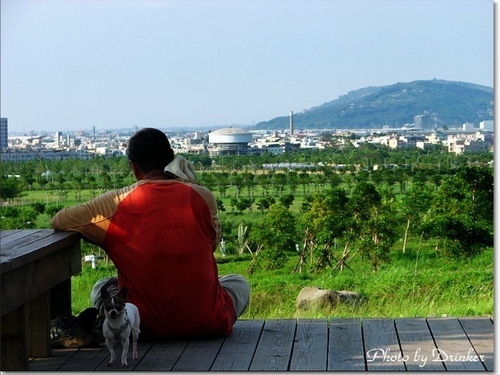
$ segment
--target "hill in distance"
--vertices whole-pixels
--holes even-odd
[[[437,126],[457,127],[467,122],[477,124],[483,120],[493,120],[494,96],[494,88],[469,83],[432,79],[434,80],[422,80],[377,87],[367,87],[349,92],[337,99],[295,114],[293,120],[295,129],[379,129],[385,126],[398,127],[413,123],[415,115],[428,115],[433,118]],[[289,127],[289,115],[256,124],[254,129],[281,129]]]

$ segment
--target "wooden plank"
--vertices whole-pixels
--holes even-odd
[[[16,263],[17,259],[26,256],[31,256],[28,254],[37,250],[36,243],[51,236],[54,232],[51,230],[46,230],[39,229],[35,230],[23,230],[5,238],[2,230],[2,244],[1,242],[2,250],[1,269],[3,273],[22,264],[23,263]]]
[[[265,323],[255,356],[250,367],[250,371],[287,371],[289,365],[293,341],[295,336],[296,320],[278,319],[276,320],[270,320]]]
[[[188,344],[190,342],[186,340],[179,340],[175,341],[170,341],[156,342],[152,344],[150,350],[145,353],[135,368],[138,371],[171,371]],[[140,351],[138,355],[142,355]],[[140,337],[139,342],[140,344]]]
[[[0,269],[2,274],[13,269],[17,268],[45,257],[51,254],[80,242],[80,234],[73,232],[57,232],[50,230],[38,230],[33,232],[31,236],[27,236],[21,240],[4,245],[2,243],[2,254],[6,255],[1,257]]]
[[[172,369],[174,371],[209,371],[225,339],[223,338],[219,338],[215,339],[208,339],[194,340],[190,341],[177,362]]]
[[[436,348],[430,331],[425,318],[403,318],[395,320],[396,328],[403,356],[405,359],[407,371],[446,371],[442,363],[433,361],[433,352]]]
[[[366,371],[363,343],[361,323],[359,319],[351,318],[353,319],[331,319],[330,324],[328,358],[328,371]]]
[[[309,320],[306,319],[302,320],[298,320],[291,361],[289,371],[326,371],[327,367],[328,332],[328,327],[326,319],[321,319]]]
[[[475,351],[480,358],[487,371],[494,371],[494,326],[489,318],[485,317],[478,317],[474,318],[470,317],[467,317],[458,319],[468,337]]]
[[[210,371],[248,371],[255,353],[264,324],[264,320],[239,320],[235,323],[232,335],[226,338],[218,355]]]
[[[363,319],[362,324],[365,352],[368,371],[405,371],[405,365],[396,333],[393,319],[385,319],[372,318],[368,319]]]
[[[107,365],[110,358],[110,354],[108,348],[104,343],[100,350],[105,354],[104,358],[95,369],[95,371],[103,372],[106,371],[135,371],[137,367],[140,363],[145,354],[148,353],[153,345],[153,343],[149,341],[142,342],[139,336],[138,347],[138,353],[139,359],[137,360],[132,358],[132,343],[130,343],[127,360],[129,367],[125,369],[121,367],[121,359],[122,347],[121,343],[116,343],[114,350],[115,350],[116,358],[115,364],[112,366]]]
[[[16,229],[12,230],[0,230],[0,244],[3,239],[15,234],[19,232],[23,231],[23,229]]]
[[[62,365],[70,360],[73,354],[74,354],[80,349],[76,348],[54,348],[50,351],[52,352],[51,357],[33,358],[29,363],[29,371],[48,371],[53,372],[58,370]]]
[[[23,240],[25,241],[27,237],[36,236],[36,232],[43,233],[43,230],[39,229],[32,230],[26,230],[19,229],[15,230],[0,230],[0,243],[3,249],[7,249],[13,242],[21,243]]]
[[[475,353],[469,340],[457,318],[428,318],[427,320],[436,344],[437,348],[434,354],[434,360],[442,362],[448,371],[484,371],[484,367]]]
[[[94,371],[105,361],[109,360],[109,352],[105,346],[103,346],[96,348],[81,348],[73,354],[70,360],[63,363],[58,369],[60,371]]]
[[[120,368],[121,344],[117,343],[115,346],[115,353],[117,356],[117,361],[114,366],[107,366],[110,356],[109,351],[104,342],[97,347],[87,347],[71,349],[54,349],[58,356],[63,357],[54,361],[55,364],[59,363],[58,371],[101,371],[124,370]],[[148,342],[142,343],[139,340],[138,349],[139,358],[151,348],[152,343]],[[139,362],[139,360],[133,360],[131,356],[131,345],[129,351],[129,370],[134,368]],[[36,359],[35,363],[41,360],[40,359]]]

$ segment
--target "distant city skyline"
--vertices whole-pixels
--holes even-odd
[[[2,0],[0,4],[1,24],[0,64],[1,74],[1,117],[8,118],[9,132],[97,130],[151,126],[162,128],[218,128],[226,126],[246,126],[304,110],[334,100],[350,91],[370,86],[381,86],[435,78],[494,87],[494,2],[490,0],[257,0],[159,0],[99,1],[67,0]]]

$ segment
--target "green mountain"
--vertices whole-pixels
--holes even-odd
[[[494,94],[493,88],[470,83],[439,80],[433,80],[422,80],[406,83],[397,83],[389,86],[373,87],[368,87],[349,92],[337,99],[295,114],[293,120],[295,129],[360,129],[381,128],[385,126],[398,127],[408,124],[413,124],[415,115],[429,115],[438,127],[447,126],[452,127],[459,126],[467,122],[477,124],[484,120],[493,120]],[[289,115],[256,124],[255,129],[281,129],[289,127]]]

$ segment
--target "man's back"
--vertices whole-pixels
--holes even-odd
[[[120,287],[127,286],[129,291],[129,301],[137,305],[141,315],[141,329],[144,335],[164,338],[227,335],[231,333],[235,313],[231,298],[219,284],[216,263],[213,255],[220,223],[214,221],[213,207],[215,200],[209,191],[201,187],[172,180],[144,181],[102,197],[97,205],[90,205],[95,212],[92,216],[101,218],[95,223],[74,228],[85,236],[87,231],[94,232],[93,226],[102,226],[105,232],[102,242],[97,244],[103,247],[118,269]]]

